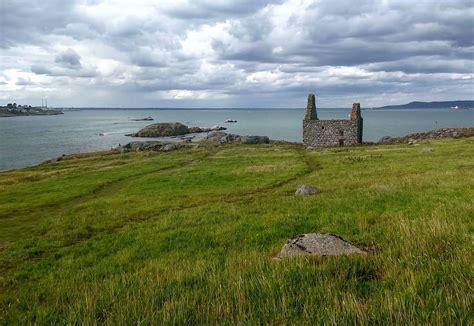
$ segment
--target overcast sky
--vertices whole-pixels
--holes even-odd
[[[54,106],[155,107],[304,107],[308,92],[316,92],[318,107],[349,107],[352,102],[359,101],[363,107],[402,103],[414,100],[474,99],[474,0],[415,1],[359,0],[158,0],[0,0],[0,104],[13,101],[18,103],[39,105],[44,97]]]

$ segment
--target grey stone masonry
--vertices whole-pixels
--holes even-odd
[[[308,97],[307,104],[306,112],[305,116],[305,120],[316,120],[318,119],[317,116],[315,100],[315,96],[314,94],[310,94]]]
[[[318,120],[317,115],[314,94],[309,94],[305,117],[303,121],[303,141],[306,146],[317,147],[342,146],[361,144],[362,143],[363,121],[359,103],[354,103],[352,107],[351,120]]]

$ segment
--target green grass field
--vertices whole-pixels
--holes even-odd
[[[100,153],[71,156],[60,162],[0,173],[0,324],[282,324],[369,324],[473,324],[474,138],[453,140],[441,140],[415,146],[402,145],[368,146],[310,151],[292,145],[234,145],[180,150],[168,153],[136,153],[122,154]],[[280,260],[272,259],[291,236],[313,232],[337,233],[359,245],[370,248],[371,254],[334,257],[304,257]],[[298,197],[293,194],[299,184],[313,184],[322,190],[318,196]],[[424,146],[433,147],[433,153],[421,153]]]

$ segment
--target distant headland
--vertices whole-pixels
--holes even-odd
[[[63,112],[59,110],[53,109],[43,106],[39,107],[37,106],[33,107],[30,105],[18,105],[15,103],[9,103],[5,106],[0,106],[0,117],[26,116],[47,115],[54,115],[63,114]]]
[[[465,109],[474,108],[474,100],[456,100],[454,101],[438,101],[428,102],[414,101],[406,104],[398,105],[390,105],[378,107],[372,109]]]

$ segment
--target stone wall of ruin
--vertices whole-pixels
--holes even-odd
[[[362,120],[303,120],[303,141],[306,146],[318,147],[337,146],[343,146],[360,144],[362,140]]]

